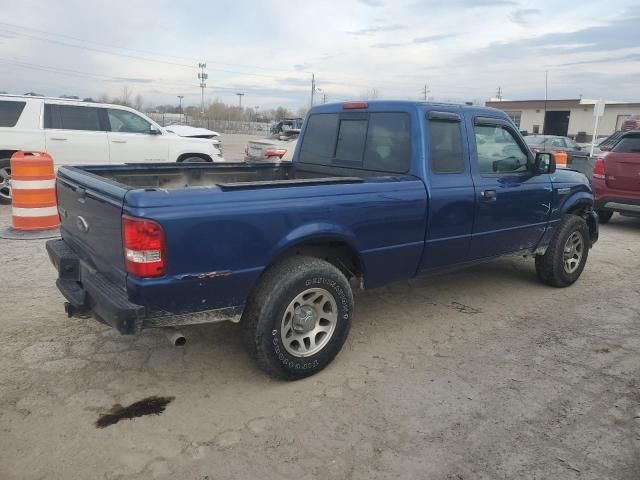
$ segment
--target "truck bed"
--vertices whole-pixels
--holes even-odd
[[[177,189],[197,187],[218,187],[224,190],[299,185],[307,185],[333,183],[349,183],[363,181],[359,176],[345,175],[336,176],[335,171],[329,175],[321,171],[304,170],[298,169],[289,164],[260,164],[229,163],[225,164],[135,164],[108,166],[81,167],[82,171],[95,175],[126,189]]]

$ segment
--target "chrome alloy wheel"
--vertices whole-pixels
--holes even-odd
[[[563,256],[565,272],[570,274],[576,271],[580,264],[583,256],[585,243],[582,234],[575,230],[569,237],[566,242],[564,248]]]
[[[333,295],[323,288],[311,288],[305,290],[294,298],[286,309],[281,322],[281,336],[285,350],[294,357],[307,357],[313,355],[323,349],[332,337],[336,327],[338,316],[337,304]]]
[[[5,167],[0,167],[0,198],[9,201],[11,200],[11,169],[9,165]]]

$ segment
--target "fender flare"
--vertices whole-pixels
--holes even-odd
[[[336,242],[345,244],[348,247],[356,254],[362,274],[365,275],[365,266],[361,254],[361,250],[357,245],[356,236],[351,230],[335,224],[323,222],[315,222],[302,225],[296,228],[283,237],[271,248],[267,254],[267,266],[271,265],[276,259],[286,252],[298,246],[311,243]]]

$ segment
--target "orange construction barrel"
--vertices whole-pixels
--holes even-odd
[[[554,155],[556,160],[556,165],[560,167],[566,167],[568,162],[568,156],[567,152],[561,151],[557,151],[553,150],[551,151]]]
[[[18,151],[11,158],[12,222],[12,228],[16,230],[44,230],[56,228],[60,223],[57,206],[53,160],[47,153],[34,151]]]

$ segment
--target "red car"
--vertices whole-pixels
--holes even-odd
[[[633,216],[640,217],[640,130],[624,132],[610,150],[601,158],[596,159],[593,170],[592,186],[594,191],[595,205],[601,223],[607,223],[615,211],[626,216]]]

